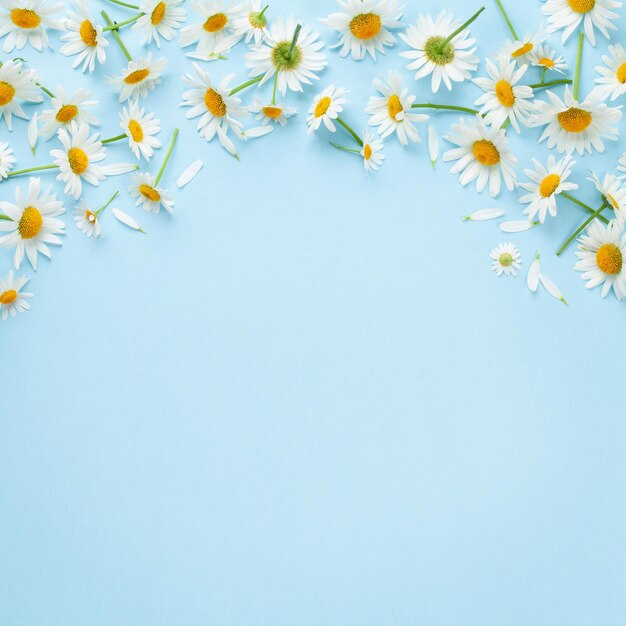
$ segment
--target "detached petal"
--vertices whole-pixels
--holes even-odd
[[[527,283],[528,287],[532,292],[536,292],[538,288],[540,277],[541,268],[540,265],[540,257],[539,253],[537,253],[534,261],[530,267],[528,272],[527,279]]]
[[[507,233],[517,233],[526,231],[531,229],[536,226],[540,222],[536,222],[528,220],[521,220],[517,221],[517,220],[504,222],[500,224],[500,230]]]
[[[191,182],[204,166],[204,162],[201,160],[196,160],[187,167],[181,174],[178,178],[176,183],[178,188],[182,188]]]
[[[463,221],[484,221],[498,218],[504,215],[504,210],[497,208],[489,208],[487,209],[479,210],[465,217]]]
[[[132,229],[142,233],[147,234],[132,217],[131,217],[117,208],[113,208],[112,213],[116,219],[125,225]]]
[[[539,279],[541,283],[548,293],[556,299],[562,302],[567,305],[568,303],[559,289],[554,283],[542,274],[539,274]]]

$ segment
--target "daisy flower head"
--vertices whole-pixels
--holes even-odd
[[[565,42],[582,23],[585,34],[591,45],[595,47],[595,27],[608,39],[611,37],[609,31],[618,29],[612,22],[620,17],[612,10],[622,8],[622,2],[618,0],[546,0],[541,10],[547,16],[549,33],[563,30],[562,41]]]
[[[161,142],[155,137],[161,130],[160,121],[154,117],[153,113],[145,114],[145,108],[141,107],[137,101],[131,101],[127,107],[124,107],[120,114],[120,125],[124,132],[128,138],[130,148],[137,159],[144,157],[148,162],[154,153],[154,149],[161,148]]]
[[[450,39],[462,24],[449,12],[443,11],[434,19],[431,15],[418,15],[417,24],[409,26],[400,36],[412,50],[401,52],[400,56],[411,61],[407,66],[408,70],[415,71],[415,81],[431,75],[431,90],[436,93],[443,82],[450,92],[453,82],[462,82],[471,78],[471,74],[476,71],[480,59],[475,53],[477,48],[469,30],[465,29]]]
[[[534,66],[542,68],[545,71],[555,71],[559,73],[566,73],[568,66],[563,56],[558,54],[556,50],[546,45],[538,45],[529,55],[530,63]]]
[[[382,139],[376,136],[373,132],[367,129],[363,133],[363,147],[361,151],[361,155],[364,160],[364,165],[365,171],[369,174],[376,172],[380,169],[385,158],[383,151],[384,144]]]
[[[604,99],[609,98],[612,102],[626,93],[626,51],[621,44],[618,44],[609,46],[609,55],[602,56],[603,66],[598,66],[594,69],[601,76],[595,80],[596,85],[595,90],[598,94],[600,99]]]
[[[245,43],[257,47],[262,43],[269,34],[268,25],[268,20],[266,14],[269,5],[262,6],[262,0],[247,0],[240,6],[240,11],[233,21],[233,35],[235,42],[245,37]]]
[[[598,100],[597,95],[592,94],[580,103],[574,98],[567,85],[563,101],[553,91],[547,91],[548,101],[535,101],[535,112],[531,119],[530,126],[546,126],[539,142],[547,140],[547,146],[550,150],[555,146],[558,152],[570,154],[575,151],[581,155],[586,151],[591,153],[594,149],[600,153],[604,151],[604,139],[613,141],[619,138],[619,128],[615,125],[621,120],[622,114],[620,108],[610,107]]]
[[[171,196],[163,189],[157,186],[155,179],[151,174],[145,173],[137,173],[132,176],[132,184],[127,188],[132,198],[137,198],[135,206],[140,206],[146,211],[159,214],[162,206],[168,213],[173,214],[174,210],[174,202]]]
[[[2,314],[2,320],[6,321],[10,315],[13,319],[17,313],[22,313],[31,308],[27,300],[33,297],[33,294],[21,291],[28,282],[28,278],[22,276],[15,279],[11,270],[6,278],[0,278],[0,307]]]
[[[144,14],[133,25],[132,30],[140,31],[143,37],[142,43],[149,45],[153,40],[160,49],[160,37],[167,41],[171,41],[186,19],[186,11],[180,7],[184,0],[145,0],[139,4],[139,11]]]
[[[600,220],[594,220],[589,226],[585,234],[579,238],[578,250],[576,254],[579,260],[575,263],[574,270],[582,272],[581,279],[586,282],[586,288],[591,289],[602,284],[601,297],[606,297],[612,288],[619,302],[626,296],[626,270],[623,259],[626,255],[626,236],[621,225],[614,221],[605,226]]]
[[[308,132],[311,134],[319,129],[322,122],[330,132],[336,132],[336,127],[333,121],[337,119],[339,115],[343,110],[343,106],[347,101],[344,97],[349,91],[344,88],[338,88],[331,85],[315,97],[306,121],[309,128]]]
[[[368,53],[375,61],[377,52],[385,55],[385,47],[393,46],[397,41],[392,31],[403,27],[402,19],[403,7],[399,5],[397,0],[336,0],[342,11],[330,14],[327,18],[320,19],[321,23],[339,33],[339,41],[332,48],[340,48],[340,57],[346,57],[349,53],[355,60],[363,60]]]
[[[65,43],[59,51],[65,56],[75,56],[72,67],[75,69],[82,64],[81,72],[94,72],[96,61],[102,65],[106,60],[106,48],[109,43],[104,35],[102,26],[95,23],[90,11],[86,0],[72,0],[72,8],[68,13],[64,28],[65,32],[60,38]]]
[[[123,69],[121,75],[107,78],[107,82],[119,93],[119,102],[124,102],[131,98],[135,99],[147,96],[148,92],[161,83],[161,76],[167,63],[166,58],[160,58],[152,61],[152,54],[148,53],[147,57],[143,59],[129,61],[127,68]]]
[[[38,77],[33,69],[22,70],[22,63],[11,60],[0,66],[0,119],[4,118],[8,129],[12,131],[12,116],[14,115],[23,119],[28,119],[18,100],[29,102],[38,103],[43,100],[41,91],[37,85]]]
[[[416,98],[408,95],[408,88],[404,87],[402,75],[395,71],[390,71],[386,79],[375,79],[373,85],[380,95],[371,97],[365,110],[370,116],[368,125],[378,127],[378,133],[383,139],[395,133],[401,145],[406,146],[410,142],[418,143],[422,140],[414,123],[427,121],[430,116],[413,112],[412,106]]]
[[[42,253],[46,257],[51,258],[51,253],[47,244],[62,245],[58,235],[64,234],[64,223],[56,218],[66,212],[63,204],[51,190],[51,185],[46,191],[41,192],[41,178],[30,178],[26,194],[19,186],[15,192],[15,203],[0,201],[0,211],[9,217],[10,221],[0,221],[0,230],[9,233],[0,237],[0,246],[7,248],[15,248],[14,262],[15,268],[19,269],[25,253],[34,270],[36,270],[38,253]]]
[[[530,182],[519,183],[519,187],[529,192],[520,197],[520,203],[528,205],[523,212],[531,222],[538,216],[539,222],[543,224],[548,214],[555,218],[557,214],[557,196],[563,192],[578,190],[578,185],[568,181],[575,163],[571,156],[567,155],[558,161],[551,154],[548,159],[547,167],[545,167],[535,159],[533,159],[533,169],[524,169],[524,174],[529,178]]]
[[[497,65],[488,59],[486,67],[489,78],[477,78],[473,80],[485,93],[476,100],[475,105],[481,107],[480,113],[488,124],[500,127],[508,119],[514,128],[519,134],[520,130],[519,122],[526,124],[528,117],[534,109],[532,101],[534,92],[531,87],[519,83],[528,69],[528,65],[516,66],[516,62],[501,58]]]
[[[202,21],[182,27],[180,34],[180,42],[183,48],[197,43],[196,52],[208,54],[213,53],[227,53],[237,40],[232,38],[234,23],[240,12],[239,7],[232,0],[195,0],[191,5],[194,12]]]
[[[55,95],[51,100],[52,108],[42,112],[40,118],[43,124],[40,133],[46,140],[57,134],[58,130],[67,126],[73,122],[80,124],[93,125],[99,125],[99,120],[86,109],[92,107],[99,103],[94,100],[89,100],[92,96],[92,92],[79,88],[69,97],[64,89],[58,84],[55,89]]]
[[[281,94],[285,95],[288,88],[292,91],[299,92],[303,91],[302,85],[311,85],[311,79],[319,80],[317,73],[321,72],[326,66],[327,62],[325,54],[321,52],[324,44],[319,39],[319,35],[308,26],[301,27],[293,17],[285,18],[280,15],[271,26],[269,36],[262,45],[248,53],[245,57],[252,76],[264,74],[261,84],[272,78],[277,74],[277,87]]]
[[[102,230],[97,212],[91,210],[86,202],[81,200],[74,210],[74,221],[77,228],[88,237],[100,238]]]
[[[520,40],[507,40],[498,57],[511,61],[515,61],[519,66],[528,65],[531,61],[537,49],[545,40],[545,31],[542,29],[535,33],[528,33]]]
[[[444,153],[444,162],[457,161],[451,170],[451,174],[459,174],[459,183],[464,186],[476,180],[476,188],[481,193],[488,185],[490,196],[495,197],[500,193],[502,178],[508,190],[513,190],[516,183],[515,167],[518,161],[508,148],[508,140],[504,130],[498,127],[488,126],[482,117],[478,115],[467,122],[464,118],[452,127],[452,132],[445,137],[447,141],[458,146]]]
[[[24,48],[27,43],[33,48],[38,51],[49,47],[49,41],[46,29],[62,30],[64,26],[63,20],[52,17],[64,8],[62,3],[51,3],[44,0],[1,0],[0,5],[0,38],[5,37],[3,51],[8,54],[15,49],[20,50]]]
[[[12,149],[7,142],[0,141],[0,181],[7,178],[8,174],[13,168],[16,162]]]
[[[490,268],[499,276],[515,277],[518,271],[521,267],[521,256],[519,251],[515,245],[511,243],[505,243],[499,245],[491,251],[490,256],[493,261]]]
[[[255,119],[263,125],[267,125],[272,123],[279,124],[284,127],[287,123],[288,119],[298,112],[295,108],[289,107],[276,103],[267,103],[263,101],[258,97],[254,97],[253,104],[248,107],[248,111],[255,115]]]
[[[593,183],[596,188],[601,195],[606,206],[614,210],[616,221],[622,226],[626,221],[626,187],[623,182],[615,174],[606,174],[601,181],[596,174],[591,172],[588,180]]]

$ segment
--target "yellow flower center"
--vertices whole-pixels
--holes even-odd
[[[473,146],[473,152],[475,159],[483,165],[490,166],[497,165],[500,161],[500,154],[494,143],[488,140],[482,139],[475,142]]]
[[[0,82],[0,107],[8,104],[12,101],[15,94],[15,88],[11,84],[4,82]]]
[[[541,183],[539,188],[540,194],[543,198],[551,197],[559,186],[561,182],[561,177],[556,174],[550,174],[543,179]]]
[[[570,7],[573,11],[580,14],[584,14],[590,12],[595,6],[597,0],[567,0]]]
[[[514,58],[518,58],[523,56],[532,51],[534,47],[533,43],[529,42],[527,42],[519,48],[513,52],[511,56]]]
[[[507,253],[503,253],[499,258],[499,263],[504,267],[509,267],[513,264],[514,260],[511,254]]]
[[[204,97],[204,101],[207,108],[215,117],[224,117],[227,112],[227,107],[221,95],[217,91],[210,87],[206,92]]]
[[[76,105],[68,104],[70,105],[65,105],[60,108],[55,116],[57,121],[60,123],[66,124],[75,118],[78,114],[79,111]]]
[[[127,84],[137,84],[143,81],[149,76],[150,72],[147,68],[136,70],[126,76],[124,80]]]
[[[621,251],[615,244],[609,243],[605,243],[597,250],[596,257],[596,261],[599,268],[602,272],[608,275],[615,275],[621,272],[623,264],[623,256]]]
[[[135,120],[131,119],[128,125],[128,129],[130,133],[133,140],[138,143],[142,142],[144,138],[144,133],[141,125]]]
[[[92,23],[88,20],[84,20],[80,25],[79,34],[83,43],[89,47],[96,47],[97,43],[97,32],[95,28]]]
[[[373,152],[370,144],[366,144],[364,147],[364,157],[366,161],[369,161],[371,157]]]
[[[496,83],[495,88],[495,92],[498,99],[502,105],[508,108],[512,107],[515,103],[515,97],[513,89],[510,83],[504,80],[501,80]]]
[[[282,110],[280,107],[270,106],[265,106],[262,110],[264,115],[270,119],[277,120],[282,114]]]
[[[18,231],[22,239],[28,240],[37,236],[41,230],[43,223],[43,218],[40,212],[36,207],[28,206],[23,212],[18,224]]]
[[[86,210],[85,213],[85,217],[87,221],[93,224],[97,221],[97,217],[95,213],[90,210]]]
[[[74,147],[68,151],[68,159],[70,167],[73,173],[77,175],[82,175],[87,169],[89,164],[89,160],[87,155],[82,149]]]
[[[217,13],[207,18],[207,19],[203,25],[204,30],[210,33],[218,32],[222,30],[226,27],[228,20],[227,16],[223,13]]]
[[[538,59],[538,64],[544,67],[550,68],[554,68],[555,64],[554,60],[546,57],[542,57]]]
[[[33,10],[21,8],[18,8],[11,10],[10,16],[13,23],[20,28],[27,29],[33,29],[38,27],[41,22],[41,17]]]
[[[368,40],[377,36],[382,28],[382,21],[379,15],[372,13],[363,13],[355,16],[351,21],[349,27],[352,34],[355,38],[362,40]]]
[[[397,115],[404,110],[400,101],[399,96],[394,94],[389,98],[388,103],[388,112],[390,117],[394,120],[396,120]]]
[[[622,84],[626,83],[626,62],[624,62],[618,69],[616,74],[618,82]]]
[[[574,133],[580,133],[585,131],[592,123],[592,116],[589,112],[579,108],[569,108],[569,109],[558,114],[557,118],[560,124],[566,131]]]
[[[151,14],[151,21],[152,25],[159,25],[162,21],[165,15],[166,10],[166,6],[165,2],[161,1],[155,7]]]
[[[326,96],[321,98],[317,104],[314,111],[314,116],[317,118],[321,117],[326,114],[331,104],[331,97]]]
[[[7,290],[0,294],[0,304],[7,305],[12,304],[16,300],[18,295],[16,290]]]
[[[139,192],[147,199],[154,202],[158,202],[161,200],[161,196],[159,192],[154,188],[148,185],[143,184],[139,186]]]

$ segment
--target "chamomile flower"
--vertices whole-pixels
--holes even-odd
[[[609,30],[614,30],[618,29],[612,22],[620,17],[612,10],[622,8],[622,2],[617,0],[546,0],[541,11],[547,16],[549,33],[563,29],[562,39],[564,43],[576,29],[582,24],[586,35],[591,45],[595,46],[595,27],[607,38],[610,38]]]
[[[5,37],[3,51],[8,54],[15,49],[20,50],[24,48],[27,43],[33,48],[38,51],[49,47],[49,41],[46,29],[62,30],[64,26],[63,20],[52,17],[64,8],[62,3],[51,3],[44,0],[1,0],[0,5],[0,38]]]
[[[148,162],[153,155],[154,149],[161,148],[161,142],[154,136],[161,131],[160,121],[154,117],[153,113],[145,114],[145,108],[141,107],[137,101],[131,101],[128,107],[124,107],[120,115],[120,125],[128,138],[130,148],[137,159],[145,158]]]
[[[0,141],[0,180],[7,178],[8,174],[13,168],[16,162],[12,149],[7,142]]]
[[[340,57],[346,57],[349,53],[355,60],[363,60],[367,53],[376,61],[376,51],[385,55],[385,47],[392,46],[398,41],[391,31],[404,27],[401,20],[403,10],[396,0],[336,0],[343,11],[331,14],[326,18],[320,19],[321,23],[339,33],[339,41],[332,48],[340,48]]]
[[[171,196],[163,189],[158,187],[154,177],[148,173],[137,173],[132,176],[132,184],[127,188],[132,198],[137,198],[135,206],[141,206],[144,210],[158,214],[162,206],[168,213],[173,214],[174,210],[174,202]]]
[[[523,65],[516,69],[516,62],[501,58],[497,65],[487,58],[486,68],[489,78],[477,78],[472,81],[486,92],[475,101],[475,105],[481,107],[480,113],[484,116],[486,123],[500,127],[507,119],[519,134],[520,130],[519,122],[526,124],[528,117],[534,109],[532,101],[534,90],[528,86],[518,84],[524,76],[529,65]]]
[[[539,67],[546,71],[555,71],[562,74],[569,68],[562,55],[558,55],[557,51],[546,45],[539,45],[529,55],[530,63],[534,66]]]
[[[493,261],[490,268],[499,276],[516,276],[518,271],[521,267],[521,256],[519,251],[515,245],[511,243],[505,243],[499,245],[491,251],[490,256]]]
[[[123,102],[131,98],[135,99],[147,96],[148,92],[161,83],[161,76],[167,63],[166,58],[160,58],[152,61],[152,54],[149,52],[146,58],[135,61],[129,61],[127,68],[123,69],[121,75],[107,78],[107,82],[117,91],[120,93],[119,102]]]
[[[401,145],[406,146],[410,141],[416,143],[420,142],[421,138],[415,124],[430,119],[427,115],[417,113],[412,111],[412,106],[415,101],[415,96],[409,96],[408,89],[404,87],[402,75],[398,72],[390,71],[386,79],[374,79],[373,86],[381,95],[371,97],[364,111],[371,116],[368,125],[378,127],[378,133],[383,139],[395,133]]]
[[[315,97],[306,121],[309,128],[308,132],[310,134],[318,130],[322,122],[330,132],[336,132],[336,127],[333,121],[337,119],[339,115],[343,110],[343,106],[347,101],[343,96],[349,92],[344,88],[338,88],[331,85]]]
[[[578,185],[568,181],[575,163],[570,155],[566,156],[557,162],[554,156],[550,154],[546,167],[533,158],[534,169],[524,169],[524,173],[532,182],[519,183],[519,187],[529,192],[520,197],[520,203],[529,205],[522,212],[533,222],[537,215],[540,223],[544,223],[548,214],[555,218],[557,214],[557,196],[563,192],[568,192],[578,189]]]
[[[72,67],[75,69],[82,64],[81,72],[94,72],[96,61],[102,65],[106,60],[106,48],[109,43],[104,35],[102,26],[95,23],[86,0],[72,0],[73,10],[68,11],[68,17],[65,22],[65,33],[59,38],[65,42],[59,51],[65,56],[75,56]]]
[[[626,295],[626,268],[624,264],[624,258],[626,254],[626,234],[617,222],[611,222],[606,226],[598,220],[594,220],[589,226],[586,233],[580,237],[577,254],[578,260],[573,269],[583,272],[581,277],[586,283],[586,288],[591,289],[602,284],[601,297],[606,297],[612,288],[617,299],[621,301]]]
[[[617,44],[613,46],[609,46],[609,55],[602,56],[603,66],[598,66],[594,69],[601,76],[595,80],[596,85],[595,89],[601,99],[609,98],[612,101],[626,94],[626,52],[621,44]]]
[[[171,41],[186,19],[186,11],[180,7],[184,0],[145,0],[139,4],[139,9],[143,14],[133,25],[132,30],[136,30],[141,32],[143,36],[143,43],[149,45],[153,40],[160,49],[160,37],[167,41]]]
[[[400,56],[411,61],[407,66],[408,70],[415,71],[414,79],[418,80],[432,74],[431,88],[434,93],[438,91],[442,81],[448,89],[452,90],[452,82],[462,82],[471,78],[471,74],[476,71],[480,59],[475,53],[477,48],[469,30],[465,29],[448,42],[447,38],[462,25],[450,12],[442,11],[435,19],[430,15],[418,15],[416,26],[411,25],[400,36],[413,50],[401,52]]]
[[[41,192],[41,178],[30,178],[26,194],[17,186],[15,193],[15,203],[0,200],[0,211],[8,216],[11,221],[0,221],[0,230],[8,233],[0,238],[0,246],[7,248],[15,248],[14,262],[16,270],[20,268],[25,253],[35,271],[37,267],[37,257],[39,252],[51,259],[51,253],[47,244],[62,245],[58,235],[64,234],[64,223],[56,218],[66,212],[63,203],[59,201],[49,185],[46,191]]]
[[[302,85],[312,85],[311,80],[319,80],[317,73],[321,72],[327,65],[326,55],[320,51],[323,47],[323,42],[319,41],[319,36],[307,25],[298,30],[299,26],[293,17],[286,18],[279,16],[270,28],[270,33],[262,45],[246,54],[247,66],[251,69],[250,76],[257,76],[264,73],[261,85],[273,77],[278,72],[277,85],[278,89],[284,97],[288,88],[292,91],[299,92],[303,91]]]
[[[18,100],[36,103],[42,102],[43,97],[37,83],[38,77],[33,69],[22,70],[22,63],[11,60],[0,66],[0,119],[4,117],[8,130],[12,131],[12,116],[14,115],[23,119],[28,119]]]
[[[240,12],[240,8],[231,0],[195,0],[191,5],[194,12],[200,17],[201,21],[184,27],[181,31],[180,42],[183,48],[197,43],[196,52],[209,54],[214,53],[220,54],[227,53],[236,42],[232,37],[234,21]]]
[[[264,39],[269,35],[268,22],[265,12],[268,5],[262,6],[262,0],[246,0],[241,6],[239,12],[233,20],[233,37],[236,42],[245,37],[245,43],[254,45],[256,47],[260,46]]]
[[[0,302],[1,316],[3,321],[7,320],[10,315],[13,319],[17,313],[22,313],[31,308],[27,300],[33,297],[33,294],[21,291],[30,279],[23,276],[15,278],[12,270],[6,278],[0,278]]]
[[[267,103],[263,101],[258,97],[254,97],[253,104],[248,107],[248,111],[255,115],[255,119],[263,125],[267,125],[271,123],[279,124],[284,127],[288,119],[297,113],[297,109],[276,103]]]
[[[88,237],[100,238],[102,230],[97,212],[91,210],[86,202],[81,200],[75,209],[74,214],[74,221],[77,228]]]
[[[74,122],[79,124],[94,125],[99,125],[99,119],[90,113],[87,109],[98,104],[97,100],[91,100],[92,92],[79,88],[69,97],[65,90],[58,84],[55,89],[55,96],[51,100],[52,108],[44,110],[41,114],[42,127],[39,133],[48,141],[52,136],[56,135],[59,128],[63,128]]]
[[[591,172],[588,180],[593,183],[597,190],[602,196],[605,203],[614,211],[615,217],[619,224],[623,225],[626,221],[626,187],[623,182],[615,175],[607,173],[601,181],[595,173]]]
[[[363,147],[361,151],[361,156],[363,157],[365,170],[369,175],[379,170],[385,158],[383,151],[384,144],[382,139],[379,138],[371,131],[367,129],[363,133]]]
[[[596,95],[590,95],[584,101],[579,103],[573,96],[570,89],[566,87],[563,101],[552,91],[547,92],[549,102],[543,101],[535,101],[536,113],[532,116],[531,125],[546,127],[539,141],[547,140],[547,146],[550,150],[555,146],[558,152],[571,154],[575,151],[581,155],[586,151],[591,153],[594,149],[599,152],[604,152],[604,139],[615,141],[619,136],[619,128],[615,125],[621,120],[622,114],[620,108],[612,108],[599,101]]]
[[[498,56],[508,61],[515,61],[519,66],[527,65],[532,61],[533,55],[539,46],[544,42],[546,36],[544,29],[534,33],[528,33],[520,40],[510,41],[508,39]]]
[[[516,183],[515,167],[517,160],[508,147],[508,140],[504,130],[498,127],[488,126],[480,115],[475,118],[469,120],[462,119],[452,127],[452,132],[445,137],[447,141],[458,146],[446,152],[443,157],[444,161],[457,161],[451,170],[451,174],[459,174],[459,183],[464,186],[476,180],[476,188],[481,193],[488,185],[490,196],[495,197],[500,193],[502,177],[508,190],[513,190]]]

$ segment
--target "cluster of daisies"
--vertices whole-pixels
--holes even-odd
[[[18,170],[10,142],[0,140],[0,180],[36,173],[25,187],[16,187],[14,202],[0,199],[0,246],[14,250],[15,270],[27,259],[35,271],[39,253],[51,257],[49,245],[62,245],[64,202],[39,177],[51,174],[64,184],[64,194],[75,201],[74,222],[88,237],[99,238],[102,214],[118,196],[117,191],[102,207],[92,209],[82,197],[84,184],[98,186],[108,177],[130,175],[128,190],[136,205],[154,213],[174,211],[174,199],[160,184],[179,132],[172,128],[170,144],[156,176],[142,168],[161,148],[161,122],[140,103],[160,85],[168,62],[160,47],[174,42],[191,61],[179,102],[205,142],[214,142],[238,159],[237,142],[260,138],[288,124],[297,112],[289,103],[289,92],[302,92],[320,79],[329,61],[318,31],[292,17],[274,16],[263,0],[190,0],[188,11],[183,0],[142,0],[137,5],[121,0],[72,0],[69,8],[52,0],[0,0],[0,44],[7,58],[0,63],[0,123],[13,132],[14,117],[29,121],[23,133],[34,155],[39,139],[55,142],[47,164]],[[545,19],[541,28],[520,38],[500,0],[490,0],[490,10],[499,10],[512,36],[481,68],[471,27],[487,7],[459,19],[444,9],[437,15],[419,15],[413,23],[406,22],[401,0],[337,0],[338,11],[320,19],[340,57],[372,61],[396,46],[415,82],[426,82],[433,94],[471,80],[479,94],[472,103],[449,104],[419,101],[402,73],[393,71],[372,81],[373,94],[364,107],[367,123],[357,131],[343,117],[349,93],[343,86],[329,85],[313,96],[306,120],[309,134],[344,132],[347,142],[329,141],[333,148],[359,157],[367,174],[376,172],[384,165],[384,142],[394,137],[403,147],[419,143],[426,132],[429,158],[434,167],[439,158],[440,140],[426,112],[444,110],[460,117],[443,139],[452,146],[442,154],[463,187],[471,184],[497,198],[504,186],[511,192],[519,189],[524,219],[500,223],[500,230],[511,233],[527,230],[557,216],[558,203],[565,200],[587,212],[586,220],[567,238],[558,253],[578,241],[577,266],[588,287],[600,286],[603,297],[612,290],[620,301],[626,294],[626,271],[623,262],[626,251],[626,156],[601,178],[592,173],[588,178],[599,193],[599,207],[590,207],[573,195],[579,187],[570,180],[576,164],[573,156],[604,152],[606,141],[617,141],[622,113],[619,101],[626,93],[626,52],[620,44],[609,45],[587,97],[580,96],[581,61],[585,39],[595,47],[597,34],[610,39],[623,2],[616,0],[545,0],[540,7]],[[104,139],[100,136],[92,93],[82,88],[70,94],[60,84],[49,90],[28,62],[13,56],[27,46],[37,51],[50,47],[49,33],[60,31],[59,53],[70,60],[73,69],[88,74],[107,61],[112,43],[126,59],[124,67],[106,81],[119,96],[121,133]],[[545,164],[535,160],[518,181],[517,162],[507,135],[535,127],[544,129],[540,139],[552,153]],[[2,318],[27,309],[30,295],[22,291],[28,279],[10,274],[0,282]],[[239,44],[246,47],[247,80],[238,83],[233,72],[216,81],[203,63],[217,68]],[[515,276],[522,265],[517,246],[507,242],[491,251],[492,267],[498,275]],[[563,55],[549,45],[548,37],[559,30],[563,42],[578,32],[578,54],[571,73]],[[543,274],[538,254],[528,273],[528,287],[535,292],[540,285],[559,300],[566,301],[554,283]],[[107,163],[107,144],[125,141],[129,147],[129,162]],[[123,41],[126,28],[140,33],[144,54],[133,58]],[[179,176],[178,188],[190,182],[204,164],[196,160]],[[500,209],[486,209],[466,217],[469,222],[502,218]],[[130,228],[143,232],[135,218],[113,207],[112,214]],[[23,104],[43,107],[27,116]],[[97,19],[91,11],[100,4]],[[114,9],[116,21],[106,12]]]

